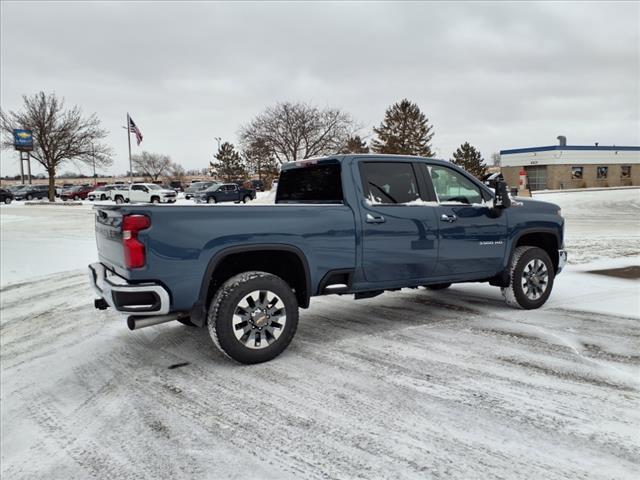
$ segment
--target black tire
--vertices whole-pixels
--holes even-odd
[[[115,203],[118,204],[123,204],[124,202],[124,198],[122,196],[118,195],[115,198]]]
[[[7,197],[4,199],[4,203],[8,205],[11,204],[12,200],[12,198],[11,197]]]
[[[212,196],[207,198],[207,203],[213,204],[217,203],[217,201],[215,197]]]
[[[256,271],[251,271],[239,274],[231,278],[222,285],[216,293],[210,304],[207,322],[210,335],[214,343],[224,354],[240,363],[247,364],[254,364],[268,361],[276,357],[285,350],[295,335],[298,322],[298,303],[295,295],[290,286],[282,279],[272,274]],[[254,312],[249,314],[247,309],[241,307],[242,303],[259,291],[259,301],[247,302]],[[235,326],[245,323],[244,327],[234,329],[234,321],[243,320]],[[270,296],[277,299],[275,305],[267,304]],[[236,312],[244,311],[248,320],[244,320]],[[259,325],[261,321],[268,322],[259,327],[253,323],[255,321]],[[260,344],[263,335],[268,345]],[[261,301],[269,307],[261,310]],[[235,332],[241,330],[242,337],[238,338]],[[269,329],[278,335],[269,334]],[[249,346],[253,339],[253,349]],[[262,316],[256,319],[255,313]],[[241,339],[248,335],[246,341]],[[266,298],[262,299],[263,291]],[[281,303],[283,308],[277,308]],[[281,325],[278,329],[275,325]]]
[[[438,284],[426,285],[425,287],[430,290],[441,290],[449,288],[451,285],[451,283],[440,283],[442,284]]]
[[[77,195],[76,194],[73,198],[74,201],[79,201],[80,199],[81,198]]]
[[[101,194],[100,199],[101,201],[105,201],[107,198],[105,194]]]
[[[251,197],[249,195],[245,195],[243,198],[242,202],[246,204],[247,203],[250,201],[251,201]]]
[[[160,198],[155,196],[151,198],[151,203],[157,204],[160,203]]]
[[[27,202],[28,201],[31,201],[33,198],[34,197],[30,194],[29,193],[26,197]]]
[[[501,289],[507,304],[516,308],[529,309],[536,309],[542,306],[548,299],[553,287],[555,272],[553,264],[548,254],[541,248],[530,246],[523,246],[515,249],[511,261],[509,273],[509,286]]]

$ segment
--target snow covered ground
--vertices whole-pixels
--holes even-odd
[[[640,282],[585,273],[593,269],[640,264],[640,190],[613,190],[601,192],[552,193],[537,197],[560,204],[566,219],[570,265],[558,278],[550,301],[539,311],[515,311],[503,303],[498,289],[483,285],[457,285],[446,291],[406,290],[356,302],[348,297],[313,298],[311,309],[302,311],[298,334],[287,351],[271,363],[248,367],[231,363],[212,346],[206,331],[169,323],[130,333],[119,315],[94,310],[84,267],[96,258],[90,205],[71,207],[1,206],[0,211],[2,271],[0,276],[1,476],[8,479],[55,478],[416,478],[637,478],[640,474]]]

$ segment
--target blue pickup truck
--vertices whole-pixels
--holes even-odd
[[[90,265],[90,280],[97,294],[96,309],[112,308],[128,316],[130,330],[175,320],[188,325],[207,328],[215,345],[235,361],[249,364],[267,361],[279,355],[293,339],[297,326],[299,308],[309,308],[311,296],[347,293],[357,299],[373,297],[385,291],[421,287],[436,290],[461,282],[485,282],[501,288],[508,305],[529,310],[543,306],[551,292],[554,279],[567,261],[563,245],[564,222],[558,205],[532,200],[511,200],[504,182],[498,182],[493,190],[449,162],[417,157],[364,154],[333,156],[290,163],[282,167],[274,205],[135,205],[95,206],[99,262]]]

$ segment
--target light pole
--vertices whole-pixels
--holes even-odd
[[[215,140],[217,141],[218,151],[220,150],[221,142],[222,138],[220,137],[214,137],[214,141]]]

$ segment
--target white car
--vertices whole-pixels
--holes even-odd
[[[112,199],[119,205],[126,202],[135,203],[175,203],[177,196],[176,190],[166,189],[158,185],[150,183],[134,183],[128,189],[122,190],[114,190],[111,194]]]

